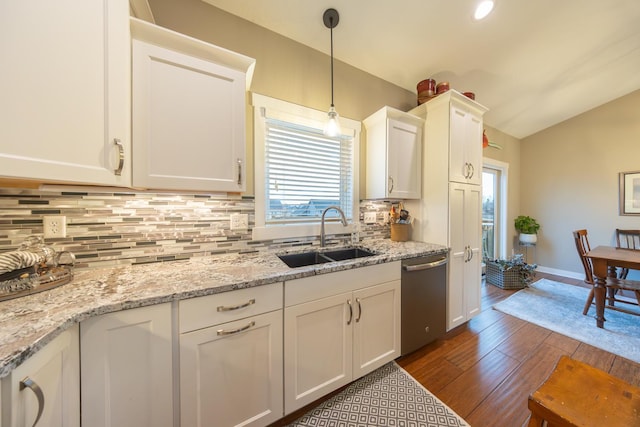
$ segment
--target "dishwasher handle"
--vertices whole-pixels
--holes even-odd
[[[404,265],[403,268],[405,271],[410,272],[419,271],[433,268],[441,266],[446,264],[448,260],[447,261],[447,257],[437,261],[422,264],[412,265]]]

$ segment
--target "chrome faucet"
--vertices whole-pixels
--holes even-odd
[[[343,226],[348,226],[348,222],[344,213],[339,206],[332,205],[328,207],[322,212],[321,221],[320,242],[320,246],[323,247],[325,246],[325,214],[331,209],[335,209],[340,215]]]

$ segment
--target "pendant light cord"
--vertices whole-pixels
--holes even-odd
[[[334,65],[333,61],[334,61],[333,57],[334,53],[333,52],[333,17],[329,17],[330,23],[330,30],[331,52],[331,107],[334,107]]]

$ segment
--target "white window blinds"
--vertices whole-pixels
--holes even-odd
[[[326,137],[321,130],[266,117],[265,164],[265,223],[270,224],[317,221],[326,207],[333,205],[339,206],[350,219],[353,215],[353,166],[354,146],[352,138],[340,137]],[[325,217],[334,217],[338,215],[335,210],[329,210]]]

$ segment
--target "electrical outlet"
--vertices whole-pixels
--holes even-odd
[[[383,223],[385,224],[389,222],[389,212],[383,212]]]
[[[237,214],[231,214],[230,217],[230,229],[233,230],[244,230],[248,229],[248,214],[239,214],[235,213]]]
[[[372,224],[376,222],[376,213],[375,211],[371,211],[369,212],[365,212],[364,215],[364,222],[367,224]]]
[[[43,224],[44,238],[62,238],[66,237],[66,216],[60,215],[53,216],[43,216]]]

